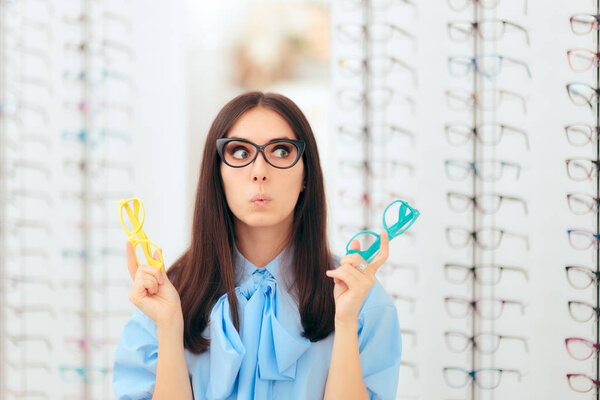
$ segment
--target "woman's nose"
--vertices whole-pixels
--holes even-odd
[[[269,167],[262,153],[260,153],[256,158],[252,164],[252,169],[251,173],[252,175],[252,179],[254,182],[261,181],[266,181],[269,175],[267,174]]]

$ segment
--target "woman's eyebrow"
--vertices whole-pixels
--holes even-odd
[[[271,138],[264,143],[266,143],[270,142],[274,140],[285,139],[290,140],[294,140],[293,138],[286,136],[281,136],[279,137]],[[232,136],[229,138],[242,139],[251,141],[253,141],[248,138],[237,136]]]

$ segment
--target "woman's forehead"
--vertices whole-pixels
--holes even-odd
[[[276,112],[272,110],[262,107],[256,107],[245,112],[234,124],[229,131],[226,137],[233,137],[246,139],[258,144],[263,144],[275,139],[283,138],[296,140],[297,138],[287,121]]]

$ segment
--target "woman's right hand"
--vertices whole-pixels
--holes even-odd
[[[133,280],[133,286],[129,298],[132,303],[154,321],[158,328],[167,329],[179,328],[183,331],[183,320],[180,299],[178,292],[169,279],[164,268],[160,269],[153,266],[143,265],[137,266],[133,245],[127,240],[126,248],[129,272]],[[154,259],[161,260],[157,249],[153,256]]]

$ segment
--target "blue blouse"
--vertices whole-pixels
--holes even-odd
[[[289,247],[263,268],[255,267],[235,248],[236,285],[241,335],[237,332],[230,317],[228,298],[226,294],[219,298],[210,314],[210,322],[202,334],[211,340],[210,348],[200,355],[185,350],[185,357],[195,399],[323,399],[331,356],[334,332],[320,341],[312,343],[300,335],[303,330],[297,305],[288,290],[291,264],[293,249]],[[401,337],[396,307],[391,298],[377,280],[362,305],[358,319],[358,340],[362,374],[370,399],[395,399],[401,358]],[[113,387],[117,400],[151,399],[155,386],[158,346],[155,323],[137,308],[124,327],[114,356]],[[336,258],[337,269],[340,258]]]

